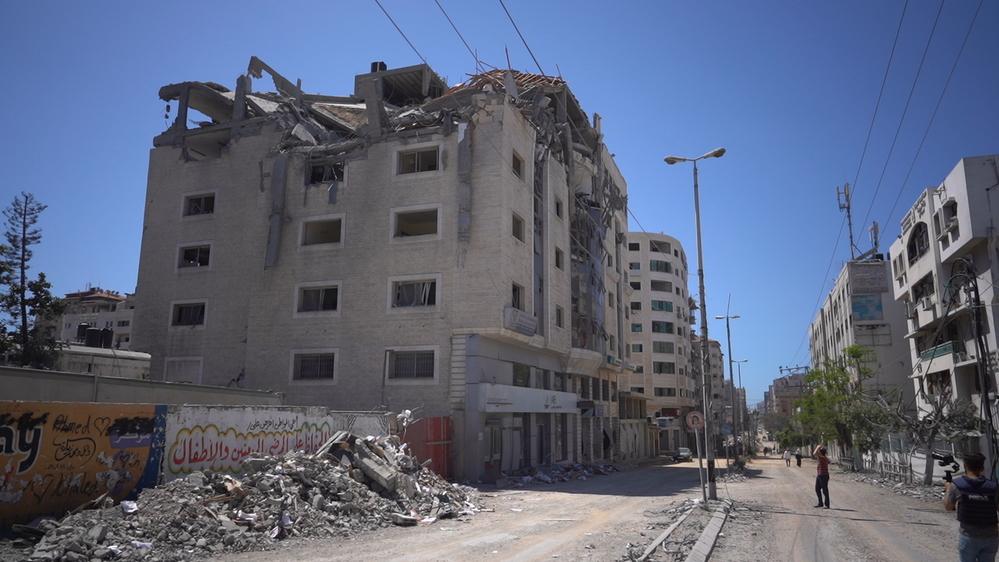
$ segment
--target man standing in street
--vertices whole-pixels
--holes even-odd
[[[800,449],[796,449],[794,454],[796,461],[797,467],[801,467],[802,454],[801,453]]]
[[[817,460],[817,474],[816,478],[815,489],[818,499],[818,503],[813,507],[820,508],[824,507],[830,509],[830,501],[828,484],[829,482],[829,459],[827,455],[827,450],[824,446],[820,445],[813,451],[813,455]]]
[[[997,487],[996,481],[986,479],[983,474],[985,459],[983,455],[976,453],[964,457],[965,475],[955,478],[950,482],[945,483],[945,509],[949,511],[957,511],[957,518],[960,523],[959,548],[959,558],[961,562],[984,561],[994,561],[999,547],[999,518],[997,514]]]
[[[790,467],[790,461],[791,455],[789,450],[785,448],[782,455],[782,459],[784,460],[787,467]]]

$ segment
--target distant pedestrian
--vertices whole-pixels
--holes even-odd
[[[960,562],[985,561],[994,561],[999,547],[999,517],[997,517],[997,481],[986,479],[983,474],[985,461],[984,455],[975,453],[964,457],[965,475],[955,478],[950,482],[945,483],[945,509],[949,511],[957,511],[957,518],[960,523],[959,546],[959,558]]]
[[[783,458],[785,462],[787,467],[790,467],[790,461],[791,455],[790,450],[786,449],[783,451],[782,458]]]
[[[829,459],[827,455],[827,449],[819,444],[813,452],[813,456],[815,456],[818,462],[815,486],[818,502],[814,507],[819,508],[825,507],[826,509],[830,509],[830,501],[828,484],[829,482]],[[825,497],[823,505],[823,492]]]
[[[801,467],[802,456],[801,453],[800,449],[796,449],[794,454],[796,461],[797,467]]]

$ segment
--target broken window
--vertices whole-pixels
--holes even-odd
[[[205,322],[205,311],[206,305],[203,301],[198,303],[193,303],[175,304],[173,308],[171,325],[175,326],[190,326],[203,325]]]
[[[628,246],[628,250],[631,251],[640,251],[640,243],[629,243]]]
[[[388,379],[414,379],[435,378],[435,350],[426,350],[407,351],[395,350],[390,351],[388,365]]]
[[[400,152],[398,162],[398,174],[406,174],[433,171],[438,169],[438,147]]]
[[[640,291],[641,289],[641,284],[642,283],[633,281],[629,283],[631,288],[636,291]]]
[[[531,369],[528,365],[517,363],[513,363],[513,375],[512,382],[513,386],[530,387],[530,379]]]
[[[925,222],[918,222],[913,228],[907,244],[907,251],[908,263],[911,265],[927,252],[929,245],[929,240],[928,229]]]
[[[555,267],[561,270],[564,269],[564,254],[562,250],[556,247],[555,252]]]
[[[639,301],[632,301],[630,304],[630,309],[634,311],[638,311],[642,310],[642,303]]]
[[[653,362],[653,373],[658,374],[675,374],[675,363],[671,362]]]
[[[556,326],[560,328],[564,327],[564,309],[560,306],[556,305],[555,310],[555,322]]]
[[[184,200],[184,205],[183,216],[189,216],[206,215],[214,213],[214,206],[215,194],[201,194],[197,195],[186,196]]]
[[[334,219],[327,219],[307,221],[303,223],[302,231],[301,244],[303,246],[326,244],[334,244],[341,243],[342,221],[339,217]]]
[[[651,303],[652,310],[656,311],[660,311],[673,312],[673,304],[671,301],[657,300],[652,300]]]
[[[657,333],[663,333],[672,334],[674,331],[674,326],[672,322],[660,321],[652,321],[652,332]]]
[[[397,281],[393,283],[393,301],[392,305],[394,308],[409,307],[423,307],[436,305],[436,281],[432,279],[425,280],[405,281]]]
[[[309,184],[327,184],[333,182],[342,182],[344,178],[344,171],[345,167],[344,162],[338,162],[324,163],[312,163],[309,168],[308,181]]]
[[[200,246],[181,247],[179,254],[178,268],[188,268],[207,267],[210,263],[210,255],[211,245],[198,245]]]
[[[672,292],[673,288],[672,286],[672,282],[668,281],[663,281],[654,280],[650,281],[651,291],[664,292]]]
[[[523,179],[524,169],[524,162],[522,158],[515,152],[512,155],[512,170],[516,177]]]
[[[649,240],[650,251],[660,253],[670,254],[672,250],[670,243],[662,241]]]
[[[335,354],[331,352],[327,353],[297,353],[294,355],[293,380],[331,380],[334,378]]]
[[[639,271],[640,269],[640,263],[638,262],[630,262],[629,265],[629,270],[634,271]]]
[[[524,288],[516,283],[512,283],[512,295],[511,307],[521,310],[525,310],[526,304],[524,300]]]
[[[513,236],[522,242],[525,242],[524,220],[515,213],[512,216],[512,232]]]
[[[673,354],[675,349],[673,342],[661,341],[653,341],[653,352],[658,353]]]
[[[660,260],[650,260],[650,271],[659,272],[672,273],[672,267],[670,263],[666,261]]]
[[[399,238],[436,235],[438,231],[438,209],[428,209],[415,211],[397,212],[394,216],[394,225],[393,237]]]
[[[311,312],[336,311],[338,307],[338,286],[333,285],[322,287],[308,287],[299,289],[297,311],[300,312]]]

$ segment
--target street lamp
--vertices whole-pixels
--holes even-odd
[[[700,215],[699,202],[698,170],[697,161],[708,158],[718,158],[724,155],[726,151],[723,147],[712,151],[695,158],[680,157],[671,155],[664,158],[666,165],[673,165],[683,162],[691,162],[693,166],[693,186],[698,262],[699,297],[701,327],[701,349],[702,367],[701,371],[702,385],[702,407],[704,415],[704,439],[708,472],[708,495],[711,500],[717,500],[714,454],[713,448],[708,446],[708,437],[710,433],[709,384],[710,356],[709,351],[706,301]]]
[[[724,319],[726,324],[727,343],[728,351],[731,390],[730,397],[730,401],[732,406],[733,418],[733,426],[732,431],[733,435],[738,435],[738,424],[736,416],[735,399],[735,386],[730,326],[730,320],[740,318],[740,315],[730,315],[730,309],[731,295],[730,293],[726,308],[726,314],[723,316],[714,316],[718,320]],[[738,445],[735,454],[735,459],[738,460]]]
[[[741,381],[741,365],[748,362],[748,359],[741,360],[733,360],[738,366],[738,378],[740,392],[743,388]],[[743,405],[740,401],[740,409],[739,407],[740,414],[739,419],[740,427],[741,429],[742,425],[744,414],[743,409]],[[741,397],[741,391],[740,394]]]

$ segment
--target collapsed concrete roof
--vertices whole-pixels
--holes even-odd
[[[536,127],[546,120],[556,124],[568,124],[572,147],[591,156],[597,154],[600,140],[599,121],[592,125],[563,79],[513,70],[493,70],[472,76],[464,82],[448,88],[442,79],[426,63],[390,70],[381,62],[372,63],[370,72],[355,76],[354,91],[350,96],[331,96],[305,93],[299,80],[293,83],[258,58],[251,57],[246,74],[239,76],[234,91],[214,82],[182,82],[161,87],[159,97],[168,103],[167,112],[177,102],[174,124],[154,139],[154,146],[181,146],[187,158],[198,160],[216,153],[233,138],[254,133],[266,122],[274,122],[287,132],[277,151],[303,146],[324,152],[341,152],[357,145],[365,145],[389,133],[437,126],[452,127],[457,121],[455,116],[471,109],[471,96],[477,93],[507,93]],[[253,91],[253,80],[263,78],[265,73],[270,77],[276,92]]]

